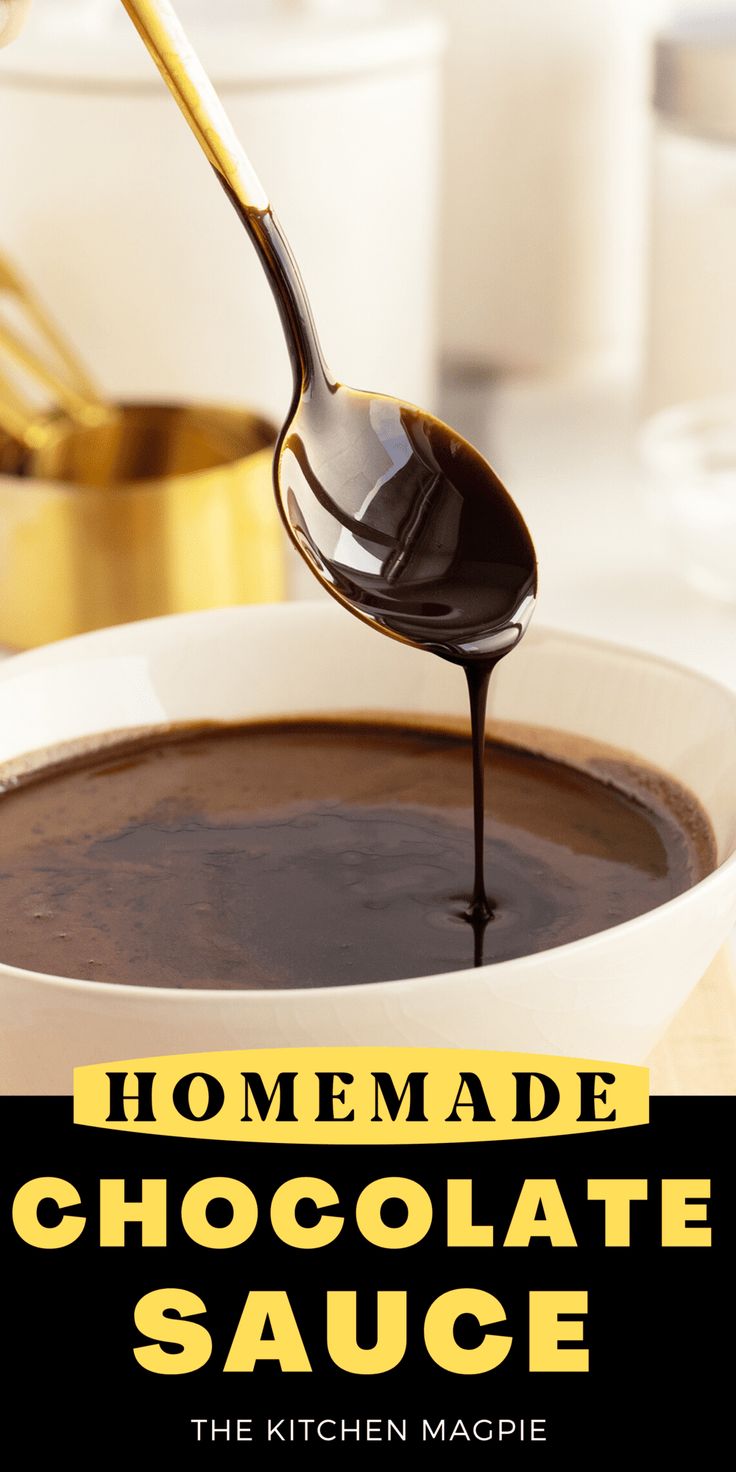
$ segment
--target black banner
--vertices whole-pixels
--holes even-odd
[[[433,1445],[458,1450],[465,1461],[500,1451],[505,1458],[587,1455],[595,1465],[626,1453],[718,1449],[727,1433],[731,1398],[718,1392],[732,1314],[733,1182],[726,1161],[736,1119],[735,1099],[652,1099],[650,1125],[605,1134],[454,1146],[333,1148],[250,1145],[117,1134],[73,1125],[70,1099],[6,1098],[1,1101],[5,1162],[0,1218],[7,1308],[6,1415],[23,1402],[36,1408],[22,1430],[28,1454],[113,1450],[142,1456],[274,1454],[296,1461],[309,1446],[322,1464],[336,1465],[354,1453],[380,1460]],[[376,1292],[406,1295],[407,1348],[396,1367],[379,1374],[352,1374],[335,1365],[327,1332],[328,1294],[357,1293],[357,1342],[369,1349],[377,1340]],[[153,1341],[136,1326],[137,1305],[162,1289],[194,1295],[205,1308],[193,1317],[210,1338],[206,1362],[189,1374],[157,1373],[135,1357]],[[246,1182],[258,1202],[258,1223],[242,1246],[216,1251],[193,1242],[182,1224],[181,1201],[194,1182],[220,1177]],[[432,1220],[421,1242],[393,1250],[368,1243],[355,1224],[355,1201],[369,1182],[388,1177],[416,1182],[432,1198]],[[512,1341],[497,1368],[481,1373],[454,1373],[439,1365],[427,1344],[427,1315],[440,1297],[460,1289],[482,1290],[501,1306],[493,1324],[460,1313],[446,1341],[470,1351],[493,1334]],[[311,1368],[285,1372],[277,1362],[260,1359],[251,1371],[224,1370],[249,1293],[267,1294],[280,1315],[290,1315]],[[330,1183],[340,1201],[326,1213],[343,1219],[331,1244],[307,1251],[282,1242],[270,1223],[270,1202],[284,1181],[307,1177]],[[166,1246],[141,1246],[141,1224],[125,1225],[125,1246],[100,1246],[100,1180],[123,1181],[126,1201],[140,1200],[142,1179],[166,1182]],[[558,1351],[587,1349],[587,1369],[530,1370],[530,1314],[550,1294],[587,1294],[586,1312],[571,1314],[569,1345],[560,1328]],[[543,1221],[527,1247],[503,1246],[525,1181],[554,1182],[577,1246],[551,1246]],[[41,1228],[82,1217],[75,1242],[48,1250],[26,1242],[17,1191],[38,1177],[69,1183],[81,1203],[64,1207],[44,1198],[35,1215]],[[707,1203],[699,1198],[690,1210],[693,1246],[662,1246],[662,1181],[709,1182]],[[589,1181],[607,1178],[638,1182],[630,1208],[630,1247],[606,1246],[604,1201],[589,1199]],[[470,1182],[473,1223],[493,1228],[494,1246],[448,1247],[447,1180]],[[381,1217],[388,1228],[401,1226],[407,1207],[389,1201]],[[212,1226],[225,1226],[232,1208],[216,1202],[207,1211]],[[319,1219],[319,1208],[304,1201],[295,1216],[307,1228]],[[262,1340],[284,1327],[266,1320]]]

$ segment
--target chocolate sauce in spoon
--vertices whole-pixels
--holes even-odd
[[[481,964],[483,931],[493,912],[485,890],[483,758],[487,690],[492,667],[522,638],[535,604],[537,573],[533,544],[520,512],[490,466],[459,434],[430,414],[391,397],[354,390],[335,381],[326,367],[303,282],[289,244],[213,89],[166,0],[122,0],[126,8],[239,215],[261,259],[275,297],[291,357],[294,389],[290,409],[278,442],[274,465],[275,490],[286,530],[317,578],[350,612],[383,633],[462,665],[470,693],[473,758],[475,849],[475,884],[467,913],[475,929],[475,961]]]

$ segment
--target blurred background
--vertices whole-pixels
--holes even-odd
[[[489,456],[526,515],[540,554],[542,620],[682,659],[736,685],[736,5],[649,0],[178,0],[179,11],[272,198],[302,266],[328,360],[343,380],[424,404],[457,426]],[[322,594],[284,544],[269,492],[269,448],[289,401],[289,369],[273,303],[254,254],[117,0],[35,0],[25,32],[0,58],[0,642],[19,648],[101,623],[216,602]],[[110,403],[158,406],[111,413]]]

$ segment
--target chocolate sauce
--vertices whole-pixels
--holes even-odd
[[[122,0],[134,24],[254,244],[274,293],[293,369],[293,399],[277,447],[273,473],[277,499],[287,531],[316,576],[347,609],[382,632],[463,665],[471,692],[475,829],[475,882],[467,914],[477,933],[491,914],[485,892],[482,781],[485,702],[491,668],[521,639],[535,605],[537,569],[533,545],[521,515],[493,470],[461,436],[431,415],[391,397],[345,388],[327,370],[304,284],[291,248],[196,54],[172,11],[149,0]],[[402,331],[400,322],[385,322],[386,332]]]
[[[286,988],[364,983],[445,972],[540,951],[607,928],[653,908],[688,888],[714,866],[714,849],[706,817],[675,784],[641,768],[600,758],[583,770],[495,740],[488,745],[495,792],[483,855],[494,901],[492,923],[471,931],[464,919],[471,885],[472,821],[468,785],[468,736],[408,727],[326,721],[178,730],[84,756],[38,775],[0,796],[3,849],[0,912],[4,962],[32,970],[100,981],[171,987]]]
[[[292,405],[274,457],[276,494],[288,532],[320,581],[349,611],[383,632],[463,666],[468,684],[472,727],[475,837],[473,890],[466,911],[475,931],[477,953],[494,906],[485,889],[483,745],[488,684],[494,664],[518,643],[529,622],[536,598],[537,570],[533,544],[520,512],[487,462],[460,435],[429,414],[394,399],[358,392],[336,382],[326,367],[305,290],[293,254],[273,213],[244,208],[230,196],[258,249],[276,299],[290,351],[294,385]]]

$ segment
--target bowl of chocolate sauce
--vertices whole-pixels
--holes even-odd
[[[317,602],[180,615],[93,633],[17,657],[0,671],[0,1021],[0,1089],[9,1092],[69,1092],[72,1066],[92,1061],[227,1047],[352,1043],[479,1046],[641,1062],[706,968],[736,917],[736,696],[694,673],[633,652],[535,628],[494,673],[487,726],[484,861],[490,916],[479,926],[469,912],[474,862],[473,792],[467,695],[456,667],[376,634],[332,604]]]

